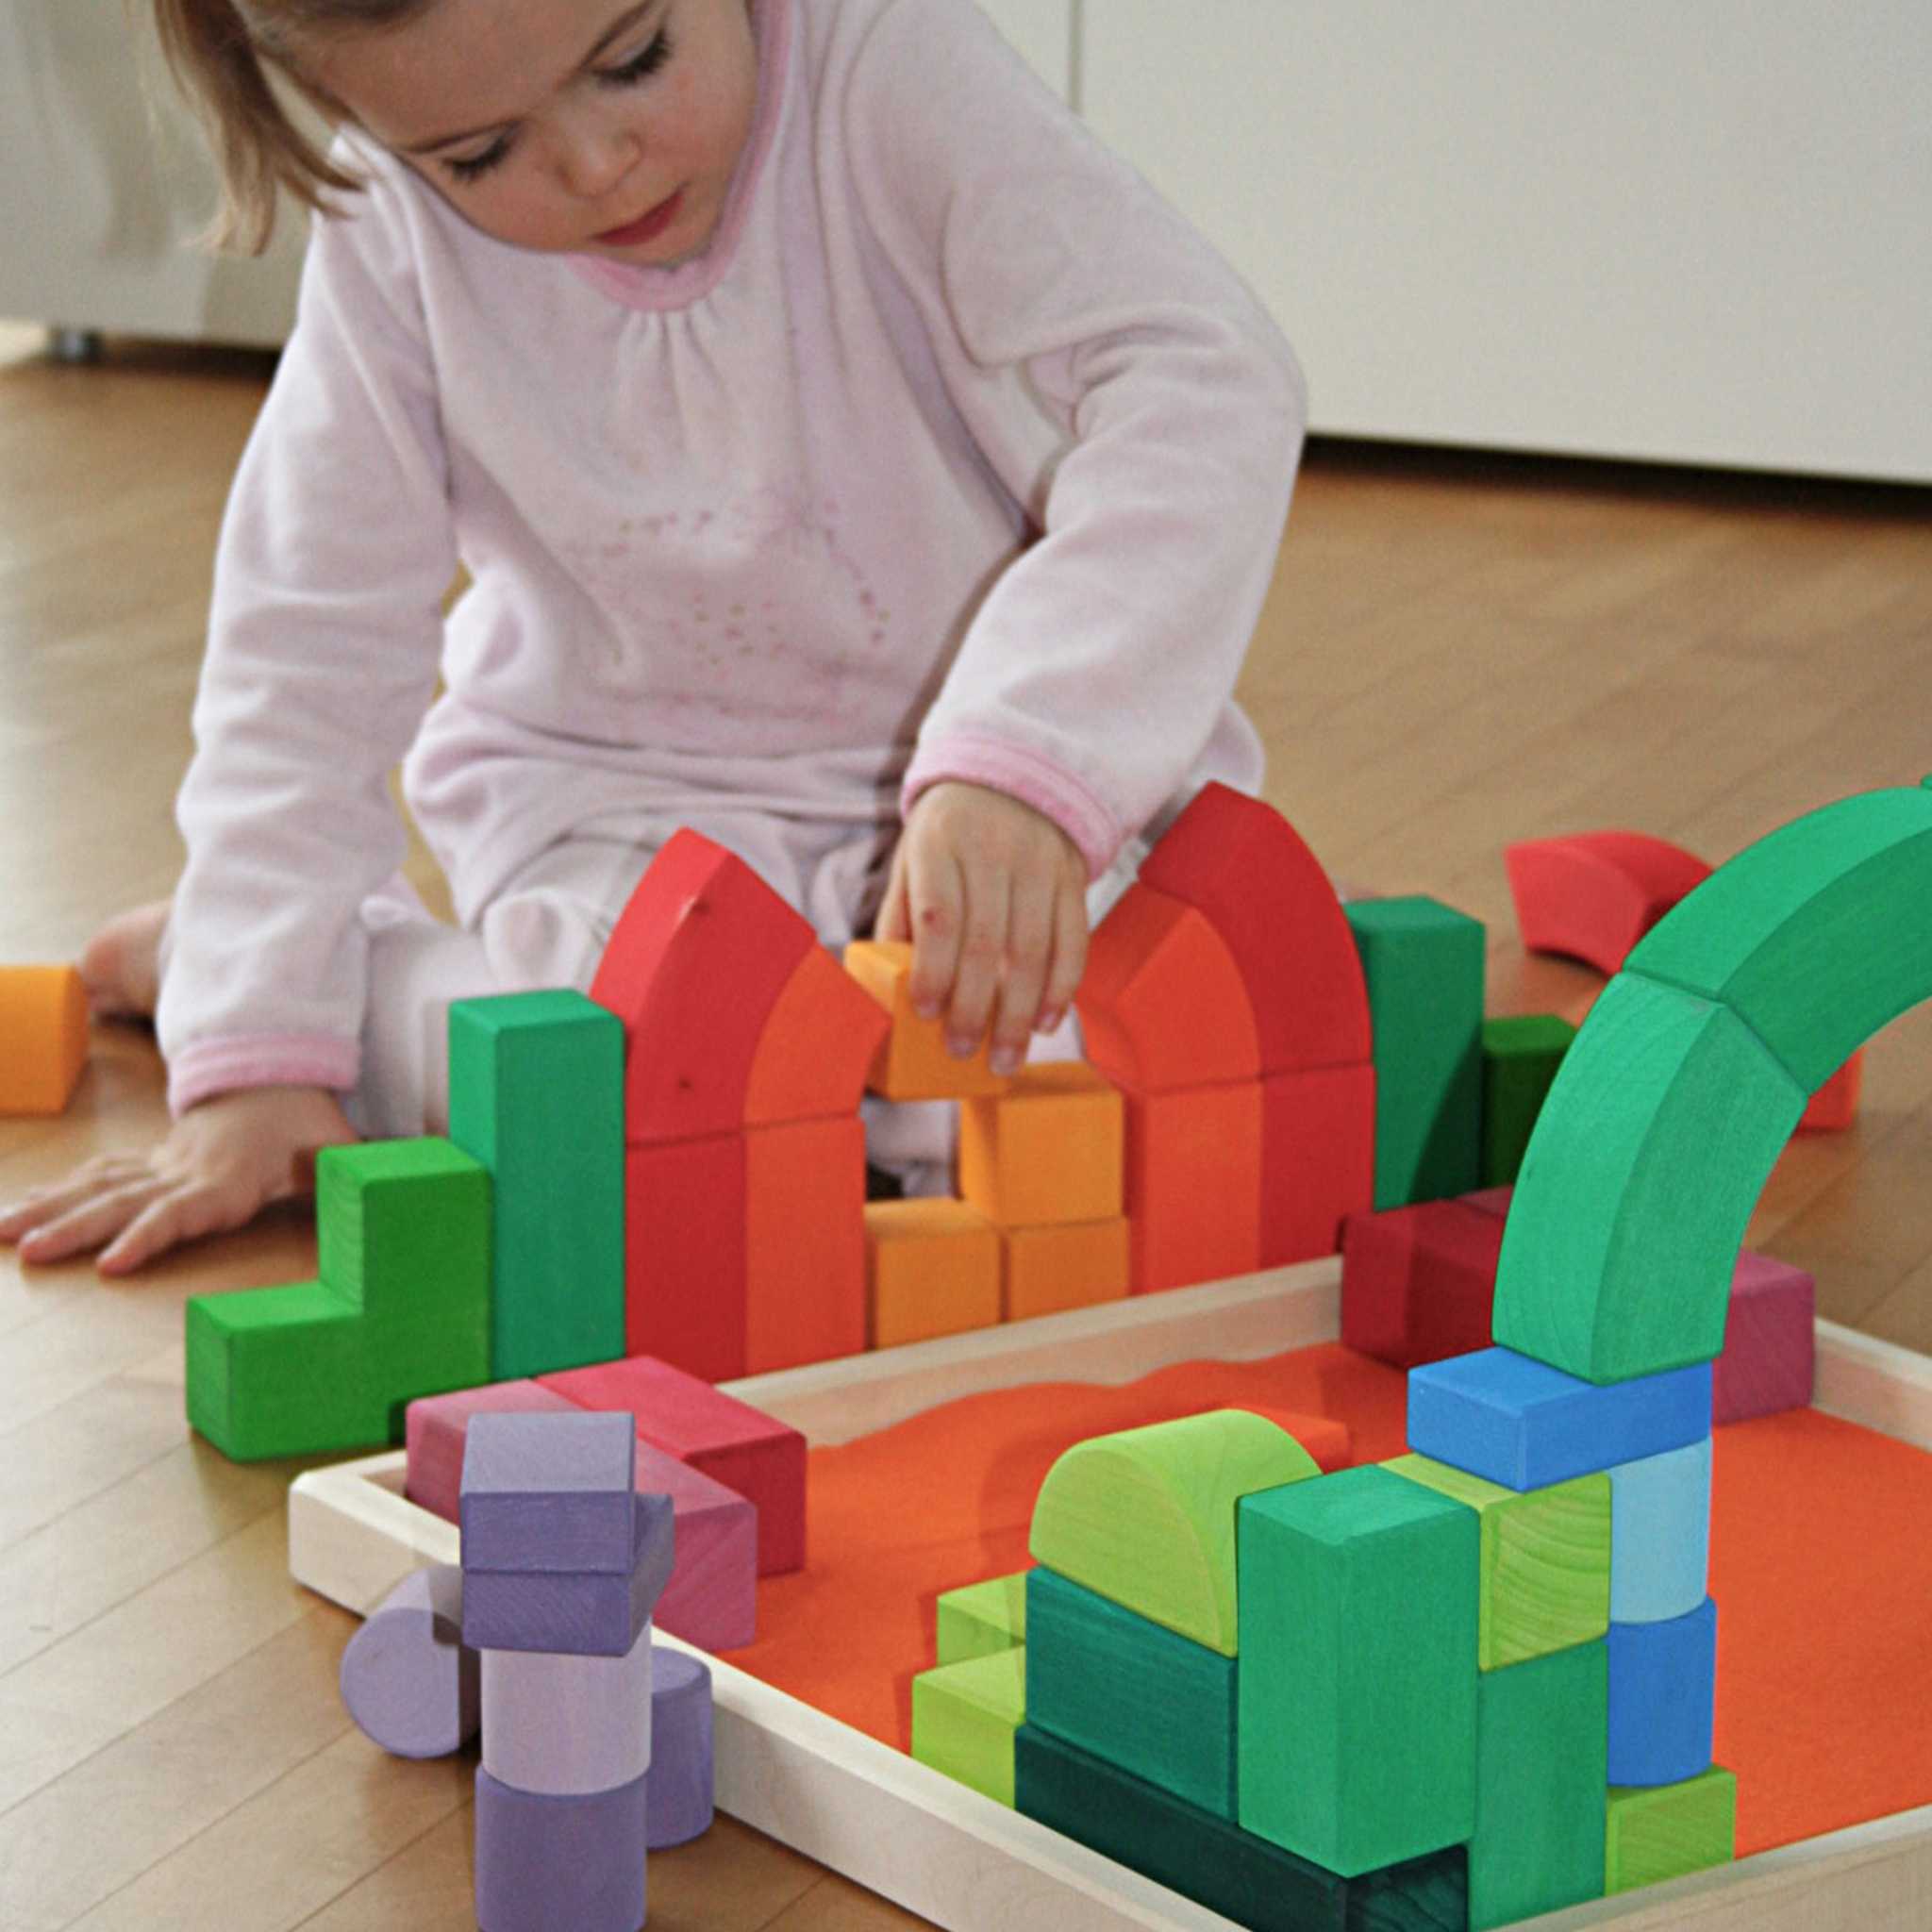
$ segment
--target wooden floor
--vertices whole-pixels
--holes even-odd
[[[1340,875],[1390,891],[1429,891],[1490,923],[1494,1010],[1548,1010],[1592,983],[1582,971],[1524,960],[1499,857],[1508,840],[1616,824],[1668,836],[1716,860],[1805,809],[1866,786],[1916,782],[1932,764],[1932,495],[1328,447],[1312,456],[1242,691],[1271,747],[1270,794]],[[0,1251],[0,1926],[337,1932],[470,1925],[468,1761],[418,1766],[385,1758],[346,1724],[334,1681],[352,1619],[288,1583],[281,1501],[293,1464],[237,1468],[190,1436],[181,1418],[180,1307],[186,1293],[312,1273],[313,1232],[293,1213],[109,1288],[82,1264],[26,1274]],[[182,766],[213,541],[226,483],[266,380],[262,359],[117,343],[103,368],[52,367],[32,334],[0,329],[0,960],[67,958],[104,914],[169,887],[179,855],[169,807]],[[1853,1133],[1797,1143],[1767,1188],[1750,1239],[1818,1273],[1822,1313],[1912,1347],[1932,1343],[1932,1006],[1889,1028],[1871,1047],[1864,1115]],[[781,1848],[728,1824],[651,1865],[653,1925],[739,1932],[913,1923]],[[98,1148],[143,1143],[163,1118],[152,1043],[131,1029],[103,1029],[76,1104],[58,1124],[0,1123],[0,1200]]]

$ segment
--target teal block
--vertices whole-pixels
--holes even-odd
[[[1468,1896],[1465,1852],[1458,1846],[1383,1870],[1345,1877],[1321,1868],[1073,1746],[1027,1722],[1014,1734],[1015,1802],[1020,1812],[1255,1932],[1467,1932]]]
[[[1695,1611],[1707,1597],[1711,1515],[1712,1441],[1708,1435],[1686,1447],[1614,1466],[1608,1472],[1612,1494],[1611,1620],[1625,1624],[1663,1622]]]
[[[1512,1184],[1515,1180],[1538,1118],[1563,1057],[1575,1036],[1575,1028],[1557,1015],[1535,1015],[1485,1020],[1481,1031],[1483,1069],[1481,1185],[1488,1188]]]
[[[1418,896],[1355,902],[1344,906],[1364,972],[1372,1017],[1376,1090],[1375,1208],[1466,1193],[1480,1185],[1482,1136],[1482,1031],[1486,941],[1481,924],[1428,897]]]
[[[1026,1588],[1026,1715],[1030,1723],[1231,1823],[1235,1818],[1236,1660],[1178,1635],[1042,1567],[1028,1573]]]
[[[1467,1841],[1474,1823],[1479,1538],[1475,1511],[1384,1468],[1352,1469],[1244,1498],[1240,1507],[1239,1818],[1242,1827],[1333,1872],[1349,1876]]]
[[[617,1016],[577,991],[563,989],[455,1002],[449,1012],[450,1141],[490,1171],[493,1184],[491,1380],[507,1380],[622,1357],[625,1346],[624,1029]]]
[[[1469,1846],[1470,1927],[1478,1932],[1594,1898],[1604,1890],[1607,1712],[1607,1646],[1601,1641],[1484,1674],[1478,1695],[1475,1825]]]

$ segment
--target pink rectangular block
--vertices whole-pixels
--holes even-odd
[[[1766,1256],[1741,1250],[1734,1274],[1723,1349],[1713,1367],[1713,1424],[1732,1423],[1809,1405],[1812,1397],[1815,1351],[1815,1281],[1809,1273]]]
[[[646,1355],[624,1360],[549,1374],[538,1378],[541,1386],[586,1408],[628,1410],[634,1416],[640,1438],[750,1500],[758,1510],[758,1574],[773,1575],[804,1568],[806,1557],[806,1444],[803,1435],[694,1376]]]
[[[520,1379],[416,1399],[408,1405],[406,1415],[407,1469],[405,1493],[409,1500],[450,1522],[458,1524],[461,1475],[468,1421],[474,1414],[568,1410],[576,1406],[531,1380]]]

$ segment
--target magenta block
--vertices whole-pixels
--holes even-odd
[[[424,1758],[452,1754],[476,1734],[479,1721],[478,1656],[461,1643],[462,1574],[455,1565],[421,1569],[404,1579],[353,1635],[341,1658],[339,1681],[345,1708],[360,1729],[384,1749],[402,1757]]]
[[[1808,1406],[1812,1397],[1815,1348],[1815,1281],[1809,1273],[1766,1256],[1741,1250],[1734,1273],[1723,1349],[1714,1364],[1713,1424],[1725,1424]]]
[[[650,1850],[659,1850],[692,1840],[709,1827],[713,1818],[714,1782],[712,1696],[710,1672],[701,1660],[664,1646],[654,1646],[652,1663],[652,1762],[647,1777],[647,1840]]]
[[[482,1932],[640,1932],[646,1915],[646,1776],[601,1793],[558,1796],[530,1793],[502,1784],[479,1767],[476,1774],[475,1870],[477,1921]]]
[[[407,1471],[405,1495],[411,1501],[452,1523],[458,1523],[461,1475],[467,1428],[471,1417],[480,1413],[574,1411],[575,1405],[531,1380],[516,1380],[418,1399],[408,1404],[406,1414]]]

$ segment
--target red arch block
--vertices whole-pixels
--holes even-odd
[[[800,958],[767,1017],[749,1073],[743,1119],[751,1127],[852,1114],[858,1110],[873,1058],[891,1028],[891,1017],[827,949],[814,943]]]
[[[1346,917],[1323,866],[1289,823],[1271,807],[1220,783],[1209,783],[1184,809],[1141,867],[1141,882],[1198,909],[1223,940],[1237,964],[1257,1028],[1261,1074],[1365,1062],[1373,1053],[1369,1007],[1359,958]]]
[[[1580,958],[1610,975],[1620,972],[1631,948],[1674,907],[1710,875],[1712,867],[1684,849],[1646,834],[1612,830],[1513,843],[1505,849],[1505,861],[1524,945],[1532,950]]]

